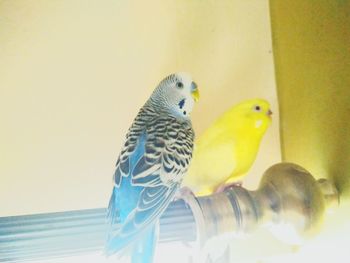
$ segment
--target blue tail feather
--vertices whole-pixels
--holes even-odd
[[[147,231],[146,231],[141,239],[135,243],[132,251],[131,260],[132,263],[152,263],[153,261],[155,249],[155,245],[157,241],[156,235],[155,226],[150,227]]]

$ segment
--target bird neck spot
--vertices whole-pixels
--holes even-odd
[[[183,114],[186,115],[188,113],[185,111],[183,111]]]
[[[185,99],[182,99],[178,104],[181,110],[182,108],[183,110],[183,108],[185,104]]]

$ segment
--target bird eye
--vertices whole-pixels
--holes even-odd
[[[178,88],[183,88],[183,83],[181,82],[177,82],[176,85]]]
[[[257,106],[254,106],[254,110],[257,111],[261,111],[261,107],[259,105],[255,105]]]

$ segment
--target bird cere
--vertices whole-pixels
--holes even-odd
[[[126,135],[124,144],[117,160],[114,178],[114,185],[108,208],[109,229],[105,249],[106,255],[130,256],[133,263],[153,263],[160,217],[178,192],[184,194],[207,195],[223,190],[233,184],[237,184],[247,172],[254,162],[262,138],[271,122],[271,111],[269,103],[262,99],[255,99],[244,101],[228,110],[220,117],[195,141],[190,115],[195,103],[199,98],[199,92],[196,84],[188,73],[175,73],[164,78],[155,89],[134,120]],[[185,187],[180,191],[181,186]]]

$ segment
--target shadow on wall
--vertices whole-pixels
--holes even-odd
[[[348,197],[350,193],[350,124],[349,120],[350,112],[350,29],[350,1],[344,1],[283,1],[271,0],[270,4],[275,65],[281,118],[281,131],[283,159],[300,164],[316,176],[333,178],[337,187],[341,192],[343,197]]]

